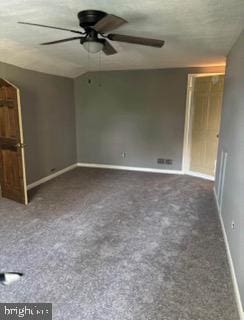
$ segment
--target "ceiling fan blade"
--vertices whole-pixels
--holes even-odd
[[[39,45],[48,45],[60,43],[65,42],[71,41],[79,39],[83,39],[85,37],[71,37],[73,38],[68,38],[54,41],[42,43]]]
[[[20,24],[35,26],[49,28],[54,29],[67,31],[80,34],[85,34],[85,32],[83,32],[71,29],[64,28],[52,26],[45,25],[32,23],[24,22],[17,22]]]
[[[106,40],[104,42],[103,52],[107,55],[112,55],[117,53],[117,52],[113,46]]]
[[[162,40],[153,39],[147,38],[137,37],[125,35],[117,34],[110,34],[107,36],[109,40],[114,41],[124,42],[134,44],[149,46],[160,48],[164,45],[165,42]]]
[[[105,33],[115,29],[126,23],[129,23],[124,19],[119,17],[111,14],[109,14],[97,22],[93,28],[94,29],[98,32]]]

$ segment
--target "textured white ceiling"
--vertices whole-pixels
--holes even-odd
[[[89,70],[139,69],[196,66],[223,65],[227,54],[236,39],[244,27],[244,0],[143,0],[139,1],[125,0],[1,0],[0,19],[0,61],[16,65],[25,68],[62,76],[75,77]],[[99,64],[99,54],[88,57],[87,53],[77,41],[47,46],[39,46],[40,42],[50,41],[69,37],[75,35],[68,32],[17,24],[17,21],[23,21],[72,28],[79,30],[77,12],[86,9],[99,9],[125,18],[130,22],[115,31],[119,33],[163,39],[166,41],[164,48],[159,49],[115,42],[112,43],[119,53],[113,56],[101,55],[101,68]]]

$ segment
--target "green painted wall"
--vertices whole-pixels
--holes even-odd
[[[27,172],[27,182],[31,183],[51,174],[51,169],[55,168],[55,172],[72,164],[76,163],[76,147],[75,124],[75,113],[73,93],[73,80],[70,79],[27,70],[3,63],[0,63],[0,77],[8,80],[20,88],[25,143],[27,145],[25,149]]]
[[[224,222],[237,277],[243,305],[244,305],[244,168],[243,170],[244,162],[244,30],[230,53],[227,60],[227,65],[223,103],[219,150],[219,154],[217,166],[217,177],[215,185],[218,195],[220,190],[219,185],[221,167],[221,152],[226,153],[227,157],[225,175],[223,175],[223,186],[222,207],[221,212]],[[232,221],[236,226],[232,230]]]
[[[186,68],[132,71],[115,71],[86,74],[75,79],[76,124],[77,132],[77,147],[78,161],[83,162],[140,167],[181,170],[183,146],[185,113],[188,73],[222,72],[224,68]],[[157,164],[157,158],[165,158],[174,160],[172,165],[163,165]],[[126,157],[122,158],[122,152],[126,152]]]

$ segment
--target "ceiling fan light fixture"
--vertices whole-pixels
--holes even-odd
[[[101,41],[87,40],[89,41],[85,41],[84,40],[83,45],[86,51],[90,52],[88,53],[92,53],[94,54],[100,52],[102,49],[103,51],[104,43]]]

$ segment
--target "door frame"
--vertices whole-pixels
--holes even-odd
[[[193,82],[194,78],[211,76],[226,75],[224,74],[226,73],[223,72],[219,73],[204,73],[188,74],[187,88],[186,105],[185,116],[184,137],[183,148],[182,169],[183,173],[186,174],[206,179],[214,181],[216,176],[212,176],[204,174],[198,172],[194,172],[190,170],[190,160],[191,140],[192,118],[192,112],[191,112],[193,93],[194,89]]]
[[[20,137],[20,143],[24,145],[23,123],[22,120],[21,102],[20,95],[20,91],[18,87],[8,80],[4,78],[2,78],[3,80],[16,89],[17,95],[18,116],[19,123]],[[25,203],[23,204],[27,205],[28,203],[27,182],[26,173],[26,169],[25,154],[24,149],[22,146],[21,151],[22,166],[23,174],[24,193],[25,195]]]

